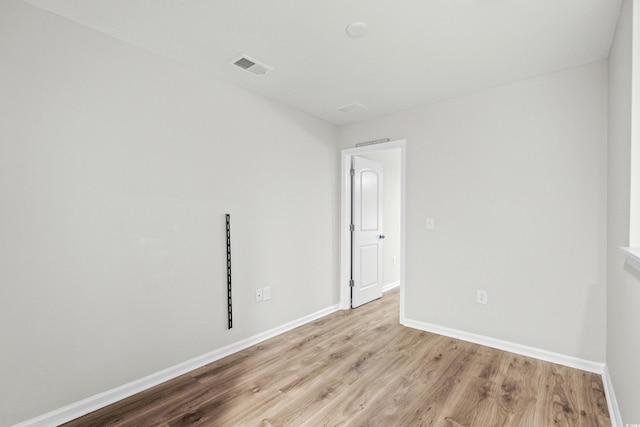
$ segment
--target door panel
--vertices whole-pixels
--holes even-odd
[[[352,183],[352,222],[354,231],[352,233],[352,307],[357,307],[382,296],[381,269],[383,224],[382,211],[382,192],[383,170],[382,164],[365,158],[354,156],[352,167],[354,171]]]
[[[369,170],[364,170],[361,174],[361,225],[361,230],[373,231],[378,230],[379,214],[378,210],[379,196],[378,174]]]
[[[369,245],[360,248],[361,254],[361,284],[360,288],[363,289],[370,286],[374,286],[379,282],[378,271],[378,265],[379,261],[378,256],[378,245]]]

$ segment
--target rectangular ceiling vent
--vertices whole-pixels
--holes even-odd
[[[354,103],[346,105],[340,107],[336,109],[344,113],[351,113],[357,111],[362,110],[366,108],[365,106],[359,103]]]
[[[273,68],[269,66],[251,58],[245,55],[241,55],[241,56],[231,61],[231,64],[244,70],[256,76],[262,76],[269,72],[273,70]]]

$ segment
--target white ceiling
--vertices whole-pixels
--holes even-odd
[[[474,91],[524,79],[607,58],[622,0],[60,0],[24,0],[32,4],[129,43],[183,63],[209,76],[227,81],[299,109],[338,125],[374,117]],[[275,68],[268,75],[257,77],[228,64],[242,53]],[[365,21],[370,30],[363,38],[350,38],[345,31],[346,26],[355,21]],[[337,108],[355,102],[365,105],[366,109],[350,113],[339,112]]]

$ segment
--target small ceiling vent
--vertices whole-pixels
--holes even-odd
[[[273,68],[267,65],[253,59],[245,55],[241,55],[241,56],[231,61],[231,64],[244,70],[256,76],[262,76],[269,72],[273,70]]]
[[[338,108],[336,109],[344,113],[349,113],[365,109],[366,107],[359,103],[351,103],[353,104],[348,104]]]

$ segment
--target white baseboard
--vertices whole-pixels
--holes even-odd
[[[174,378],[259,343],[327,315],[337,311],[339,306],[335,305],[301,318],[202,355],[104,392],[94,395],[82,400],[14,425],[13,427],[54,427],[82,416]]]
[[[605,369],[604,363],[590,361],[523,345],[471,333],[427,323],[406,319],[401,319],[401,323],[405,326],[454,338],[522,355],[578,369],[599,374],[603,374]]]
[[[612,382],[609,373],[608,369],[606,366],[602,375],[603,385],[607,401],[611,424],[612,427],[623,427],[623,423],[617,402],[614,391]]]
[[[400,286],[400,281],[396,281],[385,285],[382,287],[382,291],[383,293],[393,289]]]

